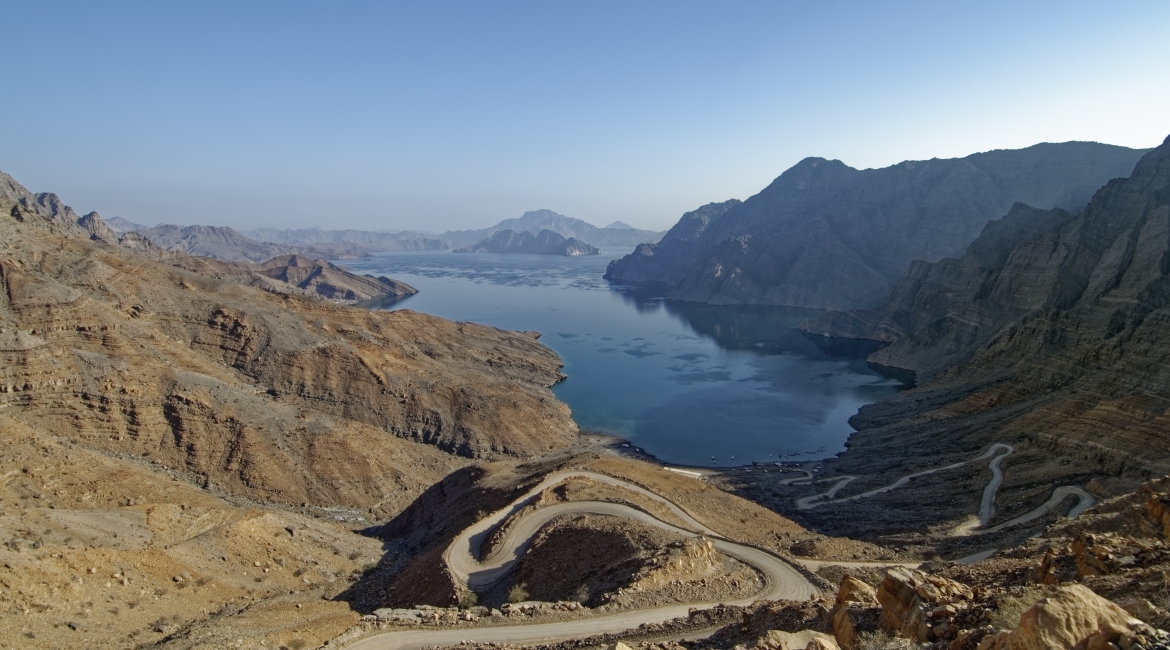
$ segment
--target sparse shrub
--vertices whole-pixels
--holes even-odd
[[[858,635],[856,642],[854,646],[854,650],[906,650],[915,646],[909,640],[889,635],[885,630],[878,630],[871,633],[862,633]]]
[[[459,607],[465,610],[474,607],[478,604],[478,597],[476,593],[472,591],[467,591],[460,596]]]
[[[583,604],[589,601],[590,595],[590,591],[586,585],[582,584],[577,589],[574,595],[574,599],[578,602]]]
[[[360,558],[361,554],[357,551],[350,552],[347,557],[350,561],[354,561]]]
[[[513,603],[517,603],[527,601],[529,597],[529,593],[526,588],[526,585],[522,584],[514,584],[510,589],[508,595],[508,602]]]
[[[1016,595],[1008,595],[998,600],[997,605],[990,618],[991,625],[1001,628],[1011,630],[1018,626],[1022,614],[1046,596],[1045,590],[1035,587],[1028,587],[1023,593]]]

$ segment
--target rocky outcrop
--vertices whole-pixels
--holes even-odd
[[[1017,627],[1011,631],[988,636],[978,645],[978,650],[1048,650],[1054,648],[1066,648],[1082,650],[1104,650],[1114,647],[1129,647],[1135,642],[1144,647],[1149,644],[1143,637],[1153,632],[1148,626],[1130,616],[1118,606],[1080,585],[1069,585],[1057,588],[1054,594],[1044,599],[1024,612]]]
[[[295,255],[280,256],[261,264],[242,262],[224,262],[203,257],[183,255],[172,262],[175,266],[216,279],[245,285],[276,293],[319,298],[341,303],[356,303],[381,298],[399,299],[417,293],[416,289],[402,282],[385,277],[353,274],[324,260]]]
[[[858,646],[859,633],[872,633],[878,629],[881,612],[875,589],[868,584],[847,574],[840,583],[834,606],[830,613],[830,621],[834,637],[841,647],[850,650]]]
[[[416,294],[418,290],[402,282],[385,277],[361,276],[350,273],[324,260],[312,259],[297,255],[276,257],[260,265],[260,272],[266,276],[328,299],[343,301],[362,301],[382,297],[398,298]]]
[[[879,622],[882,627],[906,638],[921,642],[947,638],[954,630],[950,624],[936,620],[942,616],[955,613],[955,605],[974,599],[971,590],[957,582],[902,567],[892,567],[876,592],[876,598],[882,609]]]
[[[760,193],[708,220],[697,235],[687,236],[695,229],[681,222],[654,247],[644,247],[611,266],[606,277],[617,282],[656,282],[669,286],[667,298],[716,304],[765,304],[834,309],[879,307],[912,260],[935,261],[958,254],[979,235],[987,221],[1001,216],[1016,201],[1043,208],[1081,209],[1095,190],[1111,178],[1128,175],[1143,151],[1092,143],[1073,142],[1060,144],[1043,144],[1017,151],[993,151],[950,160],[908,161],[883,169],[856,170],[838,161],[809,157],[787,171]],[[683,221],[697,221],[692,212]]]
[[[546,228],[535,235],[527,231],[515,232],[511,230],[498,231],[490,237],[470,246],[454,249],[455,253],[519,253],[569,256],[596,255],[600,253],[597,248],[573,238],[568,239]]]

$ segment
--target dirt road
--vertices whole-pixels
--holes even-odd
[[[539,530],[553,518],[572,513],[589,513],[629,518],[687,536],[708,535],[717,549],[755,567],[764,576],[765,588],[751,597],[726,603],[745,605],[760,599],[804,600],[819,595],[819,591],[792,566],[778,557],[760,549],[730,541],[704,525],[676,504],[645,488],[599,473],[583,471],[565,471],[552,474],[507,507],[486,517],[460,534],[445,551],[444,557],[453,576],[473,589],[484,589],[505,576],[514,566]],[[486,642],[525,644],[576,638],[631,629],[643,624],[656,623],[687,615],[692,608],[712,607],[715,603],[694,603],[637,610],[556,623],[494,627],[432,630],[414,629],[378,634],[346,646],[356,650],[407,650],[439,645],[453,645],[464,639]],[[659,502],[689,528],[684,528],[662,521],[647,512],[622,504],[603,502],[572,502],[555,504],[527,513],[514,523],[489,557],[478,559],[478,552],[487,534],[536,499],[542,491],[567,479],[581,477],[633,491]]]

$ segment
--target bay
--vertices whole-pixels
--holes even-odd
[[[608,262],[625,251],[575,258],[543,255],[459,254],[441,251],[387,253],[338,263],[354,272],[389,276],[415,286],[421,293],[396,302],[373,302],[368,308],[415,310],[459,321],[470,321],[505,329],[541,331],[541,342],[560,354],[568,378],[554,386],[555,395],[569,405],[579,426],[621,436],[667,463],[702,466],[731,466],[754,462],[801,461],[829,457],[841,451],[852,430],[847,421],[863,405],[897,392],[904,384],[867,366],[863,356],[873,349],[851,345],[830,348],[797,332],[796,324],[817,312],[779,308],[705,305],[665,301],[652,291],[612,285],[602,278]]]

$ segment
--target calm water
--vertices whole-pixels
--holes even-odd
[[[666,462],[710,466],[740,465],[746,462],[824,458],[840,451],[852,430],[846,421],[863,405],[896,392],[902,385],[869,369],[857,350],[823,350],[793,328],[815,311],[768,308],[718,307],[671,302],[613,286],[601,278],[612,254],[579,258],[533,255],[461,254],[442,252],[388,253],[341,263],[355,272],[391,276],[419,288],[420,294],[380,308],[406,308],[462,321],[472,321],[506,329],[540,331],[541,341],[561,355],[568,378],[553,388],[557,396],[571,406],[578,425],[620,435]]]

